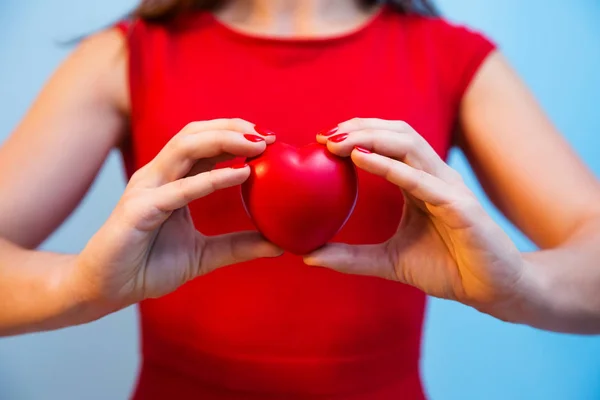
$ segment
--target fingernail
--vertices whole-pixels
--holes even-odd
[[[339,143],[347,139],[348,138],[348,134],[339,134],[329,138],[328,140],[334,143]]]
[[[274,136],[276,135],[275,132],[274,132],[270,130],[259,126],[255,126],[254,129],[256,132],[264,136]]]
[[[257,135],[249,134],[245,134],[244,137],[249,141],[255,143],[257,143],[265,140],[265,139]]]
[[[331,136],[338,132],[339,128],[338,127],[334,127],[334,128],[327,130],[322,131],[317,134],[323,136],[327,137]]]
[[[355,149],[356,150],[363,153],[368,154],[370,154],[373,153],[369,150],[365,148],[358,146],[356,146]]]
[[[248,167],[248,164],[246,163],[238,163],[240,164],[235,164],[230,167],[233,169],[242,169]]]

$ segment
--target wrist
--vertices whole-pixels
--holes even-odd
[[[58,311],[55,315],[60,316],[61,321],[58,322],[59,327],[63,327],[90,322],[97,318],[93,317],[96,302],[88,285],[81,278],[78,256],[65,256],[61,268],[55,268],[51,273],[51,277],[47,280],[46,289],[49,299],[56,299]]]
[[[599,322],[593,311],[595,307],[591,298],[584,293],[589,293],[588,282],[563,265],[555,265],[551,260],[557,256],[553,252],[543,251],[523,254],[523,274],[515,290],[515,297],[510,303],[498,307],[490,314],[506,322],[526,325],[545,330],[569,333],[592,333],[598,331]]]
[[[501,320],[509,323],[529,325],[537,325],[537,320],[548,314],[548,309],[553,306],[548,300],[548,293],[551,293],[552,279],[547,270],[541,268],[529,258],[528,254],[521,254],[521,273],[520,277],[510,289],[510,296],[503,300],[490,305],[481,311]]]
[[[61,291],[70,297],[69,304],[71,313],[75,316],[80,324],[93,322],[123,307],[114,306],[116,302],[109,299],[104,292],[102,285],[98,283],[98,278],[93,276],[93,270],[85,258],[80,255],[73,259],[66,271],[67,271],[62,283],[63,287]]]
[[[9,243],[0,244],[1,249],[0,272],[0,302],[5,306],[0,316],[0,336],[6,336],[59,329],[88,322],[98,318],[91,301],[91,297],[87,296],[76,278],[77,256],[60,254],[23,249]]]

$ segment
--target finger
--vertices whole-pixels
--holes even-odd
[[[199,270],[201,275],[207,273],[224,266],[240,263],[260,258],[270,258],[277,257],[283,254],[282,250],[273,244],[265,240],[264,237],[257,232],[241,232],[231,234],[209,237],[206,238],[206,244],[203,251]]]
[[[206,196],[218,190],[239,185],[246,181],[250,174],[250,168],[245,166],[242,168],[229,168],[217,169],[181,179],[167,184],[155,189],[153,194],[155,207],[163,212],[169,212],[184,207],[191,202],[195,200]]]
[[[217,119],[206,121],[191,122],[179,133],[183,135],[196,134],[208,131],[218,131],[225,130],[232,131],[244,134],[251,134],[258,135],[264,138],[267,144],[272,144],[275,140],[275,133],[271,130],[260,127],[245,120],[238,118],[234,118],[232,119]]]
[[[180,132],[184,134],[193,134],[205,131],[220,130],[229,130],[241,133],[255,133],[254,129],[255,125],[245,120],[238,118],[227,119],[226,117],[221,119],[216,119],[204,121],[196,121],[188,123]]]
[[[327,142],[327,147],[331,152],[340,156],[349,156],[355,147],[359,147],[367,149],[375,153],[401,161],[414,167],[443,178],[450,177],[447,170],[449,168],[430,145],[421,137],[417,134],[404,134],[396,131],[373,129],[357,130],[347,134],[347,136],[332,136]]]
[[[267,145],[266,141],[260,136],[252,134],[243,134],[233,131],[221,130],[219,131],[208,131],[190,135],[176,135],[160,152],[152,162],[148,170],[150,174],[146,184],[153,186],[159,186],[183,177],[188,173],[198,160],[217,157],[228,154],[240,157],[255,157],[264,151]]]
[[[224,154],[213,158],[205,159],[200,160],[194,164],[194,165],[186,175],[187,176],[193,176],[205,172],[209,171],[215,168],[216,165],[225,162],[229,161],[234,160],[239,157],[229,154]]]
[[[396,160],[374,153],[369,153],[359,150],[352,151],[352,159],[356,166],[368,172],[382,177],[416,198],[423,201],[436,206],[442,206],[450,203],[454,200],[456,189],[450,184],[422,170],[418,169]]]
[[[325,144],[330,137],[345,133],[349,133],[360,130],[387,130],[402,133],[416,132],[414,130],[410,125],[403,121],[392,121],[373,118],[354,118],[339,124],[332,129],[320,131],[317,135],[317,143]]]
[[[379,130],[387,130],[401,132],[409,132],[414,130],[407,122],[400,120],[387,120],[375,118],[353,118],[338,125],[339,132],[353,132],[353,131],[370,129]]]
[[[304,262],[308,265],[329,268],[343,273],[379,277],[387,279],[397,280],[393,263],[389,257],[384,244],[355,246],[335,243],[336,244],[330,244],[304,257]]]
[[[400,134],[394,131],[373,129],[367,129],[365,130],[360,130],[347,133],[341,133],[328,138],[325,143],[330,151],[339,156],[349,156],[355,147],[359,146],[370,150],[379,154],[399,160],[403,160],[408,153],[416,151],[416,144],[414,139],[407,135]]]

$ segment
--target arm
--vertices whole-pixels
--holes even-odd
[[[216,164],[226,158],[254,158],[276,139],[274,135],[251,135],[255,124],[239,119],[224,119],[191,122],[172,138],[149,163],[138,169],[129,181],[119,202],[107,220],[78,255],[71,256],[32,251],[71,212],[88,188],[111,148],[119,144],[126,129],[127,100],[124,49],[120,35],[112,30],[90,39],[59,69],[19,128],[0,151],[0,257],[0,336],[55,329],[88,322],[148,298],[164,296],[190,280],[224,266],[264,257],[278,257],[282,251],[269,243],[257,232],[242,232],[206,237],[196,230],[187,210],[188,203],[222,189],[240,185],[251,175],[248,165],[215,169]],[[22,164],[21,160],[34,160]]]
[[[68,281],[75,257],[41,252],[32,250],[60,225],[77,205],[88,189],[110,150],[122,140],[126,127],[127,93],[125,47],[121,35],[115,31],[106,31],[84,41],[53,75],[21,123],[0,149],[0,258],[0,335],[57,328],[94,319],[93,315],[82,312],[85,307],[80,296]]]
[[[77,292],[77,286],[73,284],[71,278],[76,265],[76,256],[34,251],[22,248],[4,239],[0,239],[0,337],[10,335],[57,329],[73,325],[89,322],[101,316],[94,312],[86,303],[86,299],[82,294]]]
[[[461,109],[461,133],[459,142],[488,195],[500,210],[543,250],[523,255],[526,268],[517,302],[511,307],[493,313],[506,320],[555,331],[586,333],[600,333],[600,184],[573,151],[548,120],[531,95],[500,55],[496,53],[485,62],[464,97]]]
[[[463,98],[460,111],[461,133],[459,140],[487,192],[498,207],[543,250],[523,255],[506,234],[485,211],[458,173],[446,164],[424,138],[406,122],[356,118],[337,125],[344,134],[335,136],[318,135],[317,139],[338,156],[350,156],[358,168],[384,178],[401,189],[405,197],[402,220],[395,234],[384,243],[368,245],[329,244],[304,257],[306,264],[331,268],[340,272],[381,277],[413,286],[432,296],[458,301],[501,319],[554,331],[586,333],[600,332],[600,269],[598,265],[600,257],[600,185],[552,126],[529,94],[498,53],[488,56]]]

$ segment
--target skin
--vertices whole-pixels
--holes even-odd
[[[257,258],[279,256],[282,251],[266,241],[256,232],[246,232],[208,238],[195,230],[187,206],[189,202],[220,189],[241,184],[250,174],[249,166],[213,170],[216,163],[235,156],[250,157],[260,154],[276,137],[261,137],[255,132],[253,124],[242,120],[219,120],[190,123],[169,141],[155,159],[135,173],[113,213],[79,255],[60,255],[32,250],[70,213],[87,189],[111,148],[119,144],[126,133],[126,116],[124,112],[126,83],[123,78],[122,39],[116,32],[107,32],[90,39],[79,48],[54,75],[20,126],[0,150],[0,188],[6,195],[0,201],[0,334],[7,335],[55,329],[91,321],[145,299],[165,295],[191,279],[210,272],[219,267]],[[22,163],[22,159],[35,159],[35,163]],[[38,199],[44,199],[44,207],[39,206]],[[82,92],[79,87],[92,87]]]
[[[72,212],[90,185],[110,150],[126,139],[128,107],[125,41],[112,29],[87,39],[53,75],[19,126],[0,149],[0,319],[0,336],[47,330],[89,322],[148,297],[162,296],[193,278],[228,264],[259,257],[276,257],[282,252],[253,232],[208,239],[193,229],[185,204],[214,190],[242,183],[249,175],[248,167],[211,171],[217,161],[234,156],[259,155],[274,136],[255,143],[245,139],[243,134],[254,133],[252,122],[237,120],[204,121],[188,124],[153,161],[134,175],[113,214],[80,254],[62,255],[34,250]],[[349,136],[339,144],[317,137],[334,153],[351,158],[359,168],[383,176],[399,186],[407,196],[406,215],[395,238],[379,246],[330,245],[304,258],[307,264],[329,267],[344,272],[379,276],[416,286],[431,295],[460,301],[501,319],[558,331],[587,333],[600,332],[600,297],[595,289],[600,282],[598,241],[600,237],[600,185],[553,127],[507,63],[496,53],[485,62],[463,99],[460,110],[461,144],[486,190],[497,206],[543,250],[523,255],[481,207],[458,174],[437,157],[426,142],[405,122],[361,118],[341,123],[339,129]],[[276,36],[330,36],[358,28],[373,15],[347,0],[248,0],[232,1],[217,17],[238,30]],[[372,152],[354,150],[357,145]]]
[[[402,189],[406,199],[405,215],[396,235],[384,244],[373,246],[330,245],[304,258],[307,264],[332,268],[342,272],[378,276],[414,286],[433,296],[459,301],[501,319],[561,332],[596,333],[600,330],[600,299],[597,293],[600,255],[597,244],[600,239],[600,185],[548,120],[534,100],[500,54],[496,52],[485,62],[464,98],[460,114],[462,129],[460,143],[491,199],[509,219],[540,247],[541,251],[522,255],[509,238],[484,210],[457,172],[444,163],[426,141],[405,122],[370,119],[356,119],[339,124],[339,132],[346,132],[348,137],[340,142],[321,136],[316,137],[335,154],[351,157],[357,167],[385,178]]]

